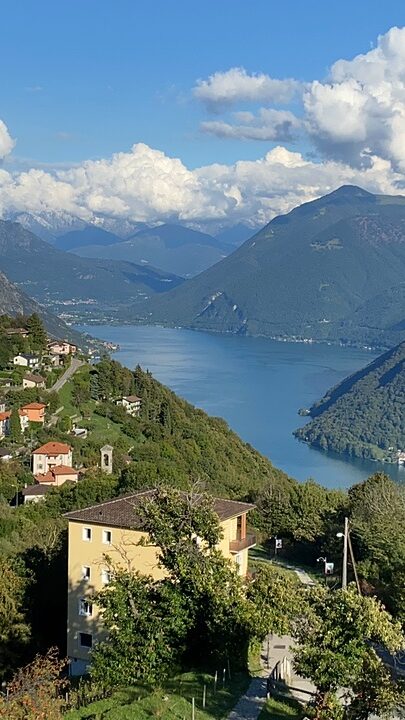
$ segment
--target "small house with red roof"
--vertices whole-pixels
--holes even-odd
[[[34,402],[23,405],[20,410],[27,418],[27,422],[38,422],[43,424],[45,420],[45,410],[46,406],[44,403]]]

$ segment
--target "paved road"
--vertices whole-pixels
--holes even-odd
[[[251,682],[245,694],[239,700],[237,704],[227,717],[227,720],[257,720],[266,700],[267,688],[267,678],[269,674],[268,670],[264,668],[264,663],[267,656],[267,639],[262,647],[261,658],[261,663],[262,669],[257,672],[256,676],[252,678]]]
[[[75,358],[72,358],[70,366],[66,370],[63,374],[54,384],[50,389],[52,391],[58,392],[63,386],[74,374],[79,368],[85,364],[84,362]]]

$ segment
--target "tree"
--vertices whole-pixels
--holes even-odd
[[[261,564],[255,572],[253,582],[248,585],[247,596],[255,611],[255,625],[257,634],[264,638],[269,633],[281,636],[291,634],[295,620],[302,610],[305,598],[300,585],[294,580],[281,574],[277,568],[268,564]]]
[[[9,433],[11,441],[16,443],[21,441],[22,437],[21,425],[20,420],[19,413],[17,408],[13,408],[10,418],[9,425]]]
[[[61,693],[67,682],[60,677],[66,666],[66,661],[59,660],[57,651],[54,647],[44,656],[37,656],[33,662],[18,671],[8,686],[8,697],[0,696],[0,718],[7,720],[38,720],[43,718],[47,720],[62,720],[64,704]]]
[[[0,561],[0,676],[4,676],[10,669],[29,638],[30,630],[25,621],[23,610],[23,601],[25,586],[25,582],[7,559],[3,558]]]
[[[351,699],[361,683],[371,685],[375,674],[375,668],[380,667],[382,679],[385,671],[383,663],[371,643],[392,653],[405,645],[405,640],[399,623],[395,622],[389,614],[376,599],[359,596],[355,588],[349,586],[348,590],[340,590],[333,592],[324,587],[316,587],[308,594],[308,602],[301,617],[297,620],[295,634],[299,646],[293,650],[295,667],[298,673],[310,679],[317,686],[317,694],[315,700],[315,719],[330,718],[325,713],[329,705],[334,706],[338,688],[343,687],[349,689]],[[358,707],[362,707],[362,703],[361,695],[357,692]]]
[[[402,580],[405,574],[405,490],[403,485],[395,482],[383,473],[377,473],[349,490],[349,495],[352,532],[355,545],[356,556],[359,560],[359,569],[361,574],[374,585],[382,598],[396,615],[405,619],[405,585]]]
[[[159,581],[133,573],[130,569],[113,568],[113,581],[94,600],[102,610],[108,630],[108,641],[97,645],[92,654],[92,675],[98,679],[107,678],[109,682],[119,682],[123,677],[158,681],[164,674],[174,670],[176,664],[187,659],[187,665],[223,666],[228,661],[245,666],[249,643],[256,631],[253,603],[247,599],[244,587],[233,563],[227,560],[216,547],[222,533],[218,518],[212,509],[213,500],[201,492],[181,493],[173,489],[159,488],[141,507],[137,506],[137,513],[141,518],[145,535],[140,543],[158,547],[158,559],[165,577]]]
[[[38,352],[42,352],[46,348],[47,342],[47,335],[44,328],[43,324],[38,314],[34,313],[28,317],[26,323],[26,327],[29,333],[29,337],[30,343],[32,350]]]
[[[126,570],[112,569],[113,579],[107,590],[97,594],[96,601],[103,613],[103,619],[108,631],[108,641],[98,643],[92,654],[91,675],[94,679],[112,687],[120,687],[125,677],[125,683],[130,684],[140,682],[153,683],[160,682],[174,671],[181,656],[189,622],[187,610],[183,599],[175,586],[166,582],[155,582],[151,578]]]

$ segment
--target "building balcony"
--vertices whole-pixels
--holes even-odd
[[[256,536],[252,534],[248,534],[245,538],[241,539],[237,539],[230,542],[229,547],[231,553],[237,553],[241,551],[255,546],[256,542]]]

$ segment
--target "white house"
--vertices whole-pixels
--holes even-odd
[[[45,388],[45,379],[41,375],[28,373],[24,378],[22,382],[23,388]]]
[[[35,476],[45,474],[56,466],[72,467],[72,449],[70,445],[59,442],[49,442],[33,451],[32,456],[32,471]]]
[[[34,369],[38,368],[40,363],[40,359],[38,355],[30,354],[19,354],[13,357],[13,364],[17,366],[21,366],[29,368]]]
[[[139,416],[141,408],[141,398],[135,395],[131,395],[129,396],[125,396],[120,399],[117,403],[118,405],[122,405],[126,412],[128,414],[132,416]]]

